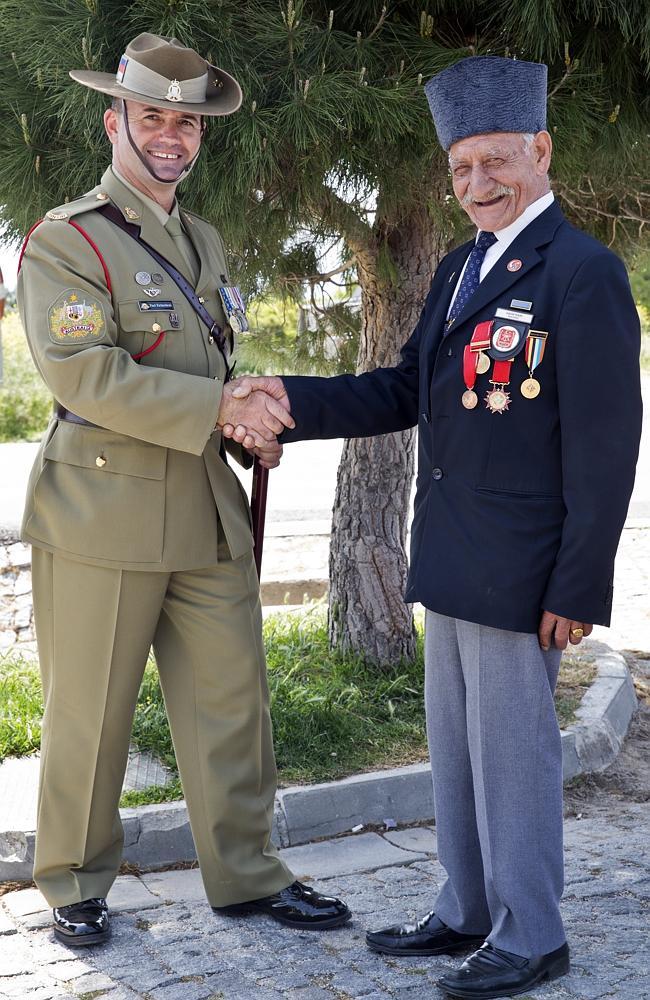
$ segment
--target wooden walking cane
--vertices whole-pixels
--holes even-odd
[[[261,579],[261,568],[266,510],[269,470],[261,466],[259,459],[254,457],[251,504],[254,545],[254,558],[259,578]]]

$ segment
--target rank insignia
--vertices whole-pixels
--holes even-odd
[[[58,212],[53,210],[46,212],[47,218],[54,220],[64,220],[68,218],[68,213],[62,211]]]
[[[135,210],[129,206],[125,206],[124,210],[124,214],[131,220],[136,220],[140,218],[140,214]]]
[[[83,344],[97,342],[103,338],[106,330],[106,321],[102,302],[80,289],[68,289],[53,302],[48,311],[48,326],[50,339],[57,344]]]

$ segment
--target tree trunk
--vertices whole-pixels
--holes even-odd
[[[403,599],[407,573],[406,539],[414,462],[416,429],[377,437],[346,440],[339,467],[330,546],[329,634],[331,644],[360,654],[382,666],[415,657],[415,638],[412,609]],[[357,372],[397,364],[400,350],[415,327],[429,287],[431,276],[442,251],[443,238],[424,207],[386,234],[376,229],[376,247],[357,249],[358,276],[361,289],[363,314]],[[397,275],[391,282],[379,272],[380,250],[386,241]]]

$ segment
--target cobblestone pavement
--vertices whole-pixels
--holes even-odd
[[[396,959],[367,951],[362,937],[365,929],[427,912],[443,875],[435,854],[435,835],[430,829],[416,829],[383,835],[367,834],[289,850],[288,858],[298,876],[313,877],[320,887],[347,899],[355,915],[348,927],[318,934],[286,930],[262,915],[235,920],[213,915],[204,898],[198,870],[120,877],[112,894],[113,936],[108,944],[76,953],[53,941],[49,927],[49,914],[35,890],[16,891],[2,897],[0,909],[0,999],[5,1000],[93,1000],[100,997],[112,1000],[344,1000],[348,998],[416,1000],[443,998],[434,982],[445,970],[458,964],[459,957]],[[650,875],[648,871],[650,804],[627,802],[620,809],[566,821],[567,884],[563,908],[572,955],[571,975],[534,991],[539,1000],[595,1000],[599,998],[646,1000],[650,994],[650,961],[647,948],[650,907]]]

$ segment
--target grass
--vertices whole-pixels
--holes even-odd
[[[4,369],[4,380],[0,388],[0,442],[4,442],[38,438],[47,425],[52,409],[52,398],[36,370],[25,339],[17,311],[11,311],[2,322],[2,334]]]
[[[280,783],[329,781],[362,771],[422,761],[427,759],[423,697],[423,657],[421,632],[414,664],[399,664],[384,672],[356,657],[329,651],[323,609],[318,605],[305,616],[280,615],[267,619],[264,626],[276,753]],[[42,703],[37,669],[33,662],[11,653],[0,659],[0,757],[29,754],[39,749]],[[175,759],[154,663],[147,665],[134,719],[133,741],[140,749],[157,755],[174,773],[171,785],[124,793],[120,805],[129,806],[181,799],[183,792],[176,774]],[[596,673],[593,658],[572,650],[564,656],[556,694],[556,706],[561,725],[566,727]]]

